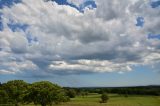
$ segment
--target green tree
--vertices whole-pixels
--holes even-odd
[[[9,99],[8,95],[5,90],[0,90],[0,104],[4,104],[8,103]]]
[[[57,104],[61,102],[64,102],[66,98],[65,93],[64,95],[63,89],[59,86],[50,82],[46,81],[42,81],[40,82],[36,82],[30,85],[29,89],[28,90],[28,95],[27,93],[24,99],[25,101],[29,103],[32,102],[35,104],[40,104],[41,106],[52,105],[52,103],[56,103]]]
[[[76,95],[76,91],[73,89],[68,89],[66,92],[68,97],[69,96],[70,98],[74,98]]]
[[[27,89],[28,85],[27,83],[22,80],[11,80],[13,81],[9,81],[3,85],[5,91],[1,91],[1,94],[6,95],[8,95],[8,99],[9,99],[11,103],[15,104],[15,106],[18,106],[18,104],[23,102],[23,97]]]
[[[101,96],[101,101],[99,102],[103,103],[107,103],[109,99],[108,95],[105,93],[104,92]]]

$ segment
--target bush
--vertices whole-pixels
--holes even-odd
[[[71,97],[69,98],[74,98],[76,95],[76,91],[74,89],[70,89],[65,92],[67,92],[67,96]]]
[[[109,99],[108,95],[105,93],[104,92],[101,96],[101,99],[100,103],[107,103]]]

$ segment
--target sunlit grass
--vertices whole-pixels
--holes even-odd
[[[58,105],[52,105],[55,106],[160,106],[160,96],[135,96],[137,95],[133,96],[129,96],[127,97],[121,96],[117,94],[109,94],[109,99],[108,103],[99,103],[100,99],[100,95],[98,94],[93,94],[95,95],[82,96],[78,96],[75,98],[71,99],[71,101],[66,103],[62,103]],[[30,105],[25,105],[28,106],[35,106],[32,104],[28,104]]]

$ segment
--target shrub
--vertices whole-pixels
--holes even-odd
[[[101,99],[100,103],[107,103],[109,99],[108,95],[105,93],[104,92],[101,96]]]

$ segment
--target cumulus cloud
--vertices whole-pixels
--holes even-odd
[[[109,61],[103,60],[104,61],[100,60],[102,61],[98,60],[74,60],[70,61],[53,61],[52,64],[49,65],[49,69],[58,73],[59,73],[59,71],[60,69],[60,72],[65,73],[63,74],[67,74],[69,71],[69,73],[73,74],[74,73],[78,73],[85,72],[83,73],[98,72],[115,72],[113,71],[118,70],[122,72],[125,70],[126,71],[130,71],[132,70],[129,65],[123,64],[114,64]],[[67,69],[68,71],[67,73],[66,72]]]
[[[85,9],[83,14],[76,9],[67,5],[58,5],[55,1],[35,0],[22,0],[22,3],[15,4],[11,7],[4,7],[0,12],[3,14],[1,18],[4,29],[0,33],[0,73],[10,74],[17,73],[26,73],[26,72],[36,74],[36,72],[50,75],[50,73],[55,74],[71,74],[103,72],[121,72],[132,71],[134,66],[156,64],[158,63],[160,59],[159,49],[160,44],[159,40],[153,39],[147,39],[147,33],[159,33],[160,24],[159,17],[159,9],[152,8],[147,0],[96,0],[97,8],[95,9]],[[140,28],[136,26],[136,21],[137,17],[143,17],[145,21],[144,26]],[[27,29],[19,28],[14,31],[7,25],[13,23],[16,25],[27,25]]]

